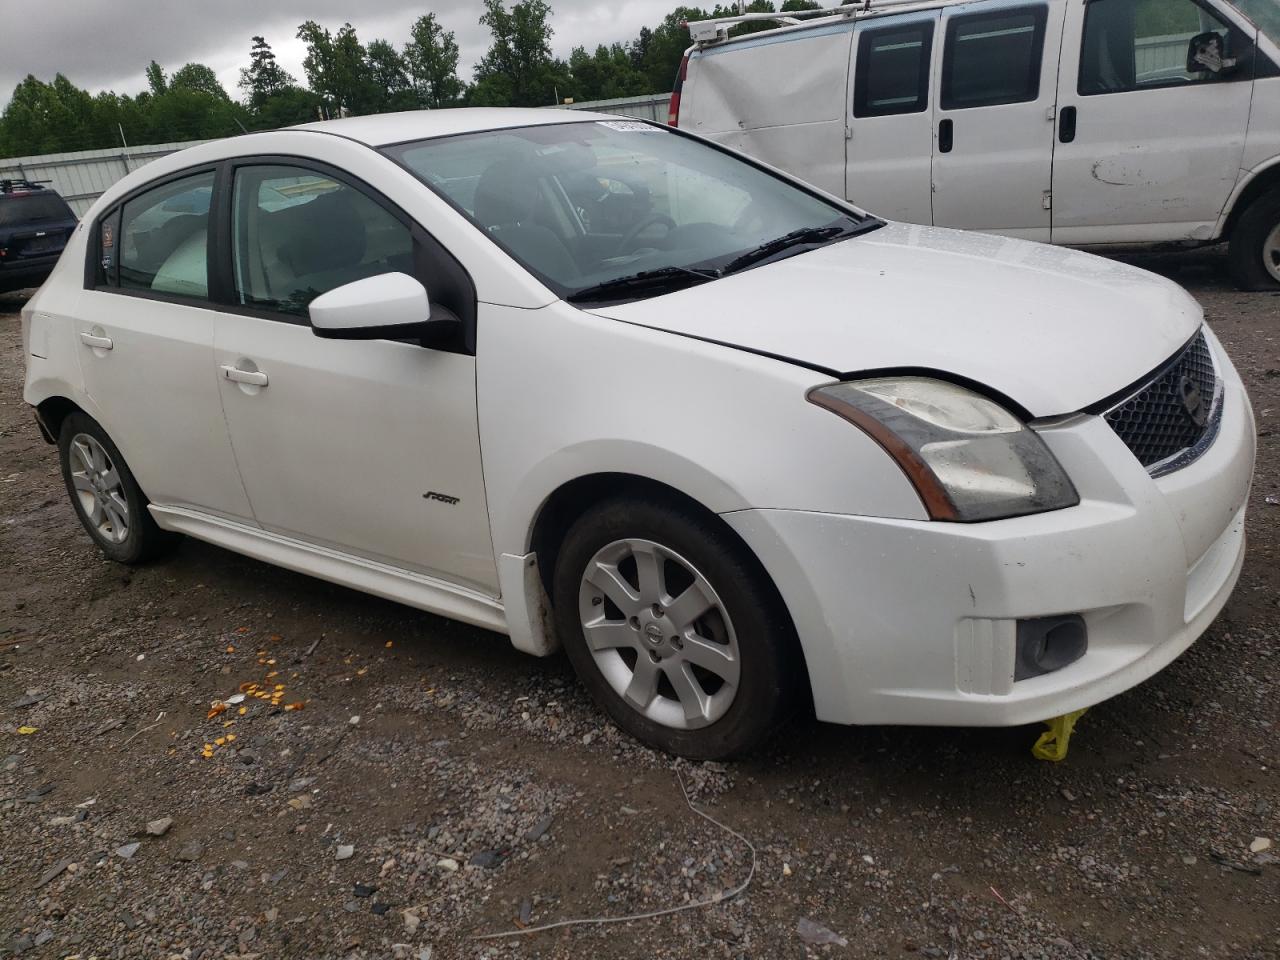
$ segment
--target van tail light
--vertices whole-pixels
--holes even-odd
[[[680,102],[682,89],[687,73],[689,57],[687,52],[682,59],[677,75],[669,104],[668,125],[674,127],[678,127]]]

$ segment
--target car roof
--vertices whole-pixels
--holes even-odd
[[[288,129],[327,133],[348,138],[375,147],[421,139],[500,129],[581,121],[618,119],[614,115],[550,108],[452,108],[440,110],[424,110],[368,115],[304,124]]]

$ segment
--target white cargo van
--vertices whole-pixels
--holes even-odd
[[[1194,245],[1230,240],[1232,273],[1244,289],[1280,289],[1280,0],[861,0],[853,5],[805,14],[752,15],[689,23],[693,44],[679,70],[670,122],[742,151],[890,219],[977,230],[1066,245]],[[783,25],[730,37],[733,24],[764,19]]]

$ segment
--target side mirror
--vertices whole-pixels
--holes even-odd
[[[433,311],[425,288],[418,280],[403,273],[393,272],[362,279],[333,289],[315,298],[309,305],[309,317],[314,334],[320,337],[338,339],[412,339],[440,343],[456,330],[459,321],[446,310]]]
[[[1229,76],[1238,69],[1239,59],[1227,56],[1226,41],[1222,35],[1214,31],[1207,31],[1191,38],[1188,45],[1186,68],[1187,73],[1201,73],[1208,72],[1217,76]]]

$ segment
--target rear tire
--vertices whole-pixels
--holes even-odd
[[[553,583],[556,627],[579,678],[595,700],[623,730],[654,748],[693,759],[725,759],[752,750],[788,718],[803,688],[802,661],[791,621],[777,592],[758,562],[717,518],[674,507],[658,499],[609,500],[589,510],[571,527],[558,553]]]
[[[74,412],[65,418],[60,428],[58,442],[63,479],[76,514],[95,543],[110,559],[129,565],[138,564],[170,552],[181,539],[180,535],[159,529],[147,508],[148,502],[115,444],[99,424],[84,413]]]
[[[1280,189],[1275,189],[1254,201],[1237,222],[1230,241],[1230,263],[1233,279],[1242,290],[1259,291],[1280,291]]]

